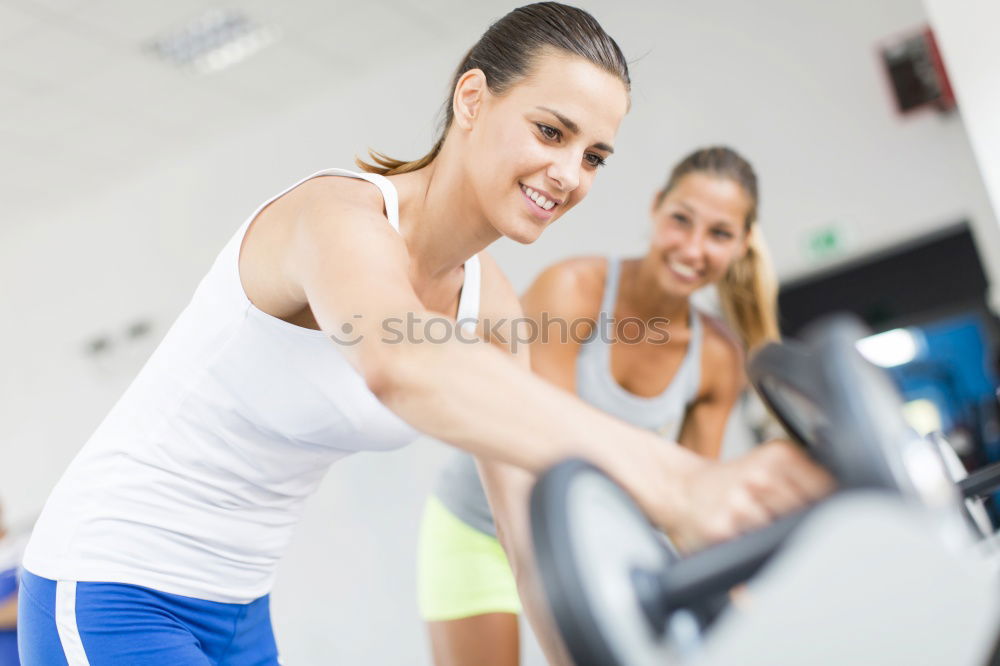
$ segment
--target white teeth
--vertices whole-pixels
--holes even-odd
[[[675,271],[683,276],[691,278],[696,277],[696,271],[689,267],[675,262],[671,262],[670,267]]]
[[[523,192],[540,207],[546,210],[550,210],[554,207],[555,202],[547,199],[542,195],[529,187],[522,185],[521,187]]]

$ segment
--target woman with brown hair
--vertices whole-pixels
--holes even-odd
[[[361,172],[331,169],[312,175],[265,202],[237,229],[150,360],[83,448],[50,495],[26,551],[19,620],[22,660],[26,664],[275,664],[278,660],[267,603],[277,564],[308,498],[333,462],[357,451],[397,449],[423,432],[496,463],[487,473],[499,523],[511,538],[511,553],[525,552],[523,494],[532,474],[569,455],[582,456],[603,467],[632,490],[655,521],[683,540],[695,542],[731,533],[808,501],[826,489],[827,478],[791,449],[778,447],[731,464],[711,467],[692,454],[660,446],[657,437],[603,414],[530,373],[526,354],[513,358],[461,327],[443,340],[386,337],[390,322],[515,317],[521,313],[517,298],[485,247],[502,235],[527,244],[586,195],[601,164],[611,155],[618,127],[629,105],[629,71],[617,45],[588,13],[555,2],[517,8],[491,26],[462,61],[452,81],[442,135],[426,158],[409,163],[379,156]],[[733,497],[732,487],[750,488],[761,473],[778,477],[777,491]]]
[[[727,147],[714,147],[694,151],[675,166],[665,186],[655,194],[651,207],[653,235],[646,256],[630,258],[587,257],[565,260],[545,270],[525,294],[522,302],[538,333],[530,351],[533,371],[597,408],[709,459],[718,457],[728,416],[744,384],[742,361],[745,351],[778,337],[776,317],[776,286],[756,223],[759,196],[756,174],[746,159]],[[491,512],[472,455],[455,453],[443,471],[425,510],[419,551],[419,590],[422,615],[427,620],[437,666],[465,664],[513,666],[519,662],[519,594],[502,548],[497,541]],[[738,334],[738,340],[722,322],[695,310],[690,299],[694,291],[715,284],[726,319]]]

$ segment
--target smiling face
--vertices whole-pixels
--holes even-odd
[[[704,172],[693,172],[685,176],[659,201],[654,200],[652,213],[654,232],[649,252],[645,259],[662,290],[673,295],[688,296],[699,288],[720,280],[732,264],[747,251],[747,217],[753,206],[751,198],[739,183],[731,179]]]
[[[582,58],[549,51],[537,57],[529,75],[498,96],[484,87],[475,92],[475,72],[460,80],[455,97],[456,124],[465,134],[463,161],[466,165],[466,178],[480,209],[498,233],[521,243],[533,243],[547,226],[567,212],[586,196],[601,165],[611,154],[618,127],[628,108],[628,95],[622,80]]]

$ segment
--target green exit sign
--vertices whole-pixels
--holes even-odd
[[[806,239],[806,248],[808,256],[814,260],[822,260],[837,256],[843,253],[845,249],[845,239],[841,229],[836,226],[828,226],[811,231]]]

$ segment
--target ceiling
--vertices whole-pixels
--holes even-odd
[[[235,0],[222,4],[204,0],[0,0],[0,193],[8,222],[56,200],[68,202],[94,189],[112,186],[116,177],[143,168],[189,146],[252,121],[256,117],[299,102],[329,86],[331,78],[358,77],[402,53],[413,53],[456,31],[469,34],[466,24],[480,31],[488,18],[502,12],[506,3],[457,2],[449,0],[285,0]],[[155,58],[148,47],[150,41],[178,29],[210,9],[220,8],[239,10],[255,21],[278,30],[276,42],[227,70],[200,76]]]

